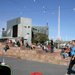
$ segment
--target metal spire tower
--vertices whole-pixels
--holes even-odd
[[[59,5],[58,14],[58,35],[57,39],[60,40],[61,40],[60,31],[60,7]]]

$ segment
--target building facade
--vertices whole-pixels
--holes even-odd
[[[34,26],[32,27],[34,34],[39,33],[46,34],[48,37],[49,33],[48,25],[44,25],[46,26]]]
[[[30,18],[26,18],[20,17],[21,18],[12,19],[14,20],[9,20],[7,23],[7,37],[13,37],[14,38],[19,37],[23,37],[25,41],[29,43],[30,45],[31,43],[31,34],[32,24],[32,20]]]
[[[33,19],[20,17],[18,18],[7,21],[7,26],[6,33],[6,37],[11,38],[15,39],[13,38],[23,37],[25,42],[28,42],[30,45],[32,41],[32,32],[35,34],[39,33],[46,34],[48,37],[49,33],[49,31],[48,27],[49,29],[48,25],[42,26],[32,26],[32,20]],[[4,32],[4,31],[3,30],[3,32]],[[5,37],[5,36],[4,35],[4,37]]]

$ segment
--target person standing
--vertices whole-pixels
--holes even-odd
[[[49,53],[51,50],[51,46],[52,45],[48,44],[48,49]]]
[[[22,46],[24,46],[24,38],[22,36],[20,40]]]
[[[7,42],[4,48],[3,47],[4,52],[7,52],[8,49],[10,49],[8,44]]]
[[[54,51],[54,47],[53,40],[51,40],[51,53],[55,52]]]
[[[68,69],[67,74],[64,75],[71,75],[72,71],[73,73],[72,69],[75,63],[75,40],[72,40],[72,46],[70,51],[71,55],[71,58],[70,63]]]

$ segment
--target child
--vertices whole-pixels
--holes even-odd
[[[4,48],[5,52],[9,49],[9,45],[7,43]]]

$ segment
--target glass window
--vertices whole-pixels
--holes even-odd
[[[30,26],[27,27],[30,28]]]
[[[23,26],[26,28],[27,28],[27,26]]]
[[[29,33],[26,34],[29,35]]]

